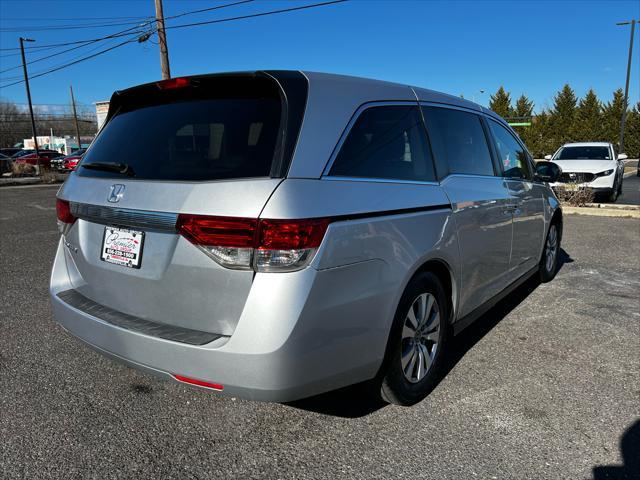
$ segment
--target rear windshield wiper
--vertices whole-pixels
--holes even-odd
[[[124,163],[106,162],[90,162],[88,163],[82,163],[81,166],[88,169],[112,172],[130,176],[136,175],[133,169],[130,165]]]

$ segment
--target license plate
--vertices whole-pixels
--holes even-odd
[[[565,185],[565,189],[568,191],[578,191],[580,188],[581,187],[577,184],[573,183],[569,183]]]
[[[140,268],[144,239],[144,232],[121,228],[116,227],[106,226],[104,232],[101,254],[101,260],[106,262],[131,268]]]

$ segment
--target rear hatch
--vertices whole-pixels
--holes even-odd
[[[232,334],[250,290],[254,274],[252,270],[225,267],[175,229],[179,216],[200,215],[257,219],[268,199],[286,174],[303,116],[306,99],[306,79],[296,72],[257,72],[244,74],[189,77],[144,85],[113,94],[106,123],[58,195],[76,219],[65,231],[65,254],[73,287],[85,297],[112,310],[153,322],[222,335]]]

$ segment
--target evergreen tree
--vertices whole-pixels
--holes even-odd
[[[552,134],[551,123],[552,118],[550,112],[544,110],[532,119],[532,124],[528,131],[527,135],[528,141],[524,140],[534,158],[543,158],[545,155],[554,153],[560,145],[558,145]]]
[[[604,140],[612,143],[617,146],[619,141],[620,128],[620,124],[623,108],[624,94],[621,88],[614,91],[612,100],[603,107],[602,118],[602,132]]]
[[[511,114],[511,116],[518,118],[518,121],[532,121],[533,109],[534,104],[523,93],[518,99],[514,108]],[[532,126],[515,126],[514,129],[529,148],[533,148],[529,145],[533,143],[532,132]]]
[[[505,91],[506,90],[501,85],[496,93],[490,96],[489,108],[496,113],[502,117],[505,118],[510,116],[512,112],[511,101],[510,93]]]
[[[513,115],[516,117],[531,117],[533,113],[533,109],[534,105],[533,101],[531,101],[523,94],[517,99],[515,108],[513,111]]]
[[[577,99],[573,90],[568,84],[565,84],[561,91],[558,92],[554,98],[554,105],[550,113],[550,119],[554,142],[558,147],[563,144],[574,140],[574,124],[575,120]]]
[[[581,141],[603,141],[604,139],[602,132],[602,106],[593,89],[590,89],[585,96],[580,101],[577,109],[574,133],[575,139]]]
[[[633,109],[628,112],[625,127],[625,152],[619,152],[622,153],[626,153],[629,158],[633,158],[635,159],[640,158],[640,102],[638,102]]]

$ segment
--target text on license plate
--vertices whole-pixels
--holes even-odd
[[[131,268],[140,268],[142,252],[144,240],[144,232],[115,227],[106,226],[104,232],[101,254],[101,260],[111,263]]]

